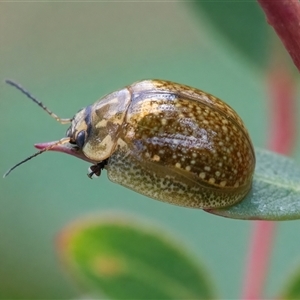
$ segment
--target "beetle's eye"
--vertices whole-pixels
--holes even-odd
[[[86,135],[86,131],[83,130],[79,132],[76,138],[76,143],[79,148],[82,149],[85,142]]]

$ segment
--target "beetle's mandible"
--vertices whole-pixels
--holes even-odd
[[[13,81],[7,80],[7,83],[19,89],[61,123],[71,123],[65,138],[55,142],[44,143],[35,145],[40,151],[14,166],[5,175],[24,162],[48,150],[67,153],[92,163],[89,176],[100,175],[102,169],[106,169],[109,179],[113,181],[151,198],[182,206],[207,209],[225,207],[240,201],[250,191],[255,164],[255,155],[251,140],[242,120],[231,107],[219,99],[205,92],[185,85],[163,80],[148,80],[140,81],[110,94],[81,110],[72,119],[61,119],[51,112],[39,101]]]

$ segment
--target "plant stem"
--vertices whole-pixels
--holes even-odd
[[[250,242],[250,247],[247,260],[246,272],[244,281],[244,285],[242,295],[242,299],[264,299],[263,295],[263,291],[269,263],[270,254],[272,250],[273,241],[275,236],[275,228],[276,230],[275,222],[261,221],[254,221],[252,229],[252,236]]]
[[[270,114],[269,119],[270,117],[269,133],[268,148],[278,153],[286,155],[290,155],[295,145],[296,139],[296,129],[297,131],[296,122],[296,84],[285,63],[281,62],[280,53],[275,53],[273,61],[276,61],[269,72],[268,87]]]
[[[288,155],[291,151],[295,142],[295,132],[296,125],[294,113],[295,99],[295,92],[294,83],[291,79],[285,64],[276,64],[274,69],[270,73],[269,83],[270,105],[271,114],[270,119],[270,137],[268,143],[269,148],[273,151]],[[252,238],[251,238],[246,270],[244,286],[242,296],[243,299],[263,299],[263,292],[270,256],[271,256],[276,227],[276,222],[256,221],[254,225]],[[258,0],[267,17],[268,22],[274,28],[293,60],[300,72],[300,2],[297,0],[282,0],[278,1],[262,0]]]
[[[270,103],[270,131],[268,145],[269,149],[282,154],[290,154],[295,142],[296,123],[294,114],[295,110],[295,95],[296,91],[294,82],[291,78],[286,66],[283,64],[278,64],[278,57],[273,61],[276,61],[275,66],[271,69],[268,83]],[[253,225],[253,229],[248,256],[243,290],[242,299],[263,299],[263,293],[269,262],[271,255],[275,236],[276,226],[276,222],[260,221],[255,221]]]
[[[258,1],[265,13],[268,22],[274,29],[279,37],[292,58],[295,64],[300,72],[300,4],[299,0],[258,0]]]

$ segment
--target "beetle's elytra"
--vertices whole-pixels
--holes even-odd
[[[40,151],[25,161],[47,150],[64,152],[93,163],[91,174],[100,175],[101,169],[106,169],[110,180],[151,198],[182,206],[209,209],[229,206],[240,201],[250,191],[255,164],[255,155],[251,140],[242,120],[232,108],[218,98],[195,88],[164,80],[143,80],[107,95],[93,104],[81,110],[71,119],[60,119],[18,85],[10,81],[8,83],[20,89],[61,123],[72,122],[66,137],[59,141],[35,145]]]

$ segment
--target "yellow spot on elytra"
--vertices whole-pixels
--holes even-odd
[[[199,175],[199,176],[201,179],[205,179],[206,174],[204,173],[206,172],[201,172]]]
[[[225,119],[223,119],[222,122],[224,124],[228,124],[228,121]]]
[[[221,181],[220,184],[221,187],[225,187],[227,182],[225,181]]]
[[[156,155],[155,154],[152,158],[153,161],[160,161],[160,156]]]
[[[229,129],[225,126],[222,126],[223,131],[227,132],[228,130]]]
[[[175,166],[177,168],[181,168],[181,164],[180,163],[176,163]]]
[[[214,178],[210,178],[208,182],[211,184],[214,184],[215,183],[215,179]]]
[[[186,166],[185,170],[187,171],[191,171],[191,167],[190,166]]]
[[[204,170],[209,172],[211,169],[209,166],[205,166],[204,169]]]

